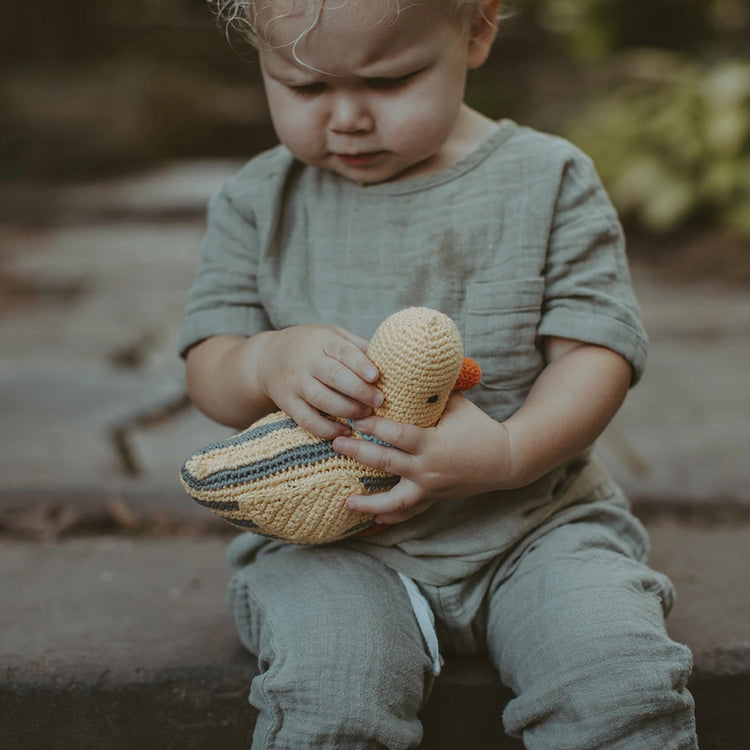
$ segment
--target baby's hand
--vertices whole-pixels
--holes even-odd
[[[369,466],[399,476],[400,480],[391,490],[377,494],[352,496],[347,503],[348,508],[358,512],[376,514],[376,523],[393,524],[407,520],[423,512],[436,502],[470,496],[505,487],[510,469],[510,448],[507,431],[502,424],[492,419],[460,394],[453,393],[436,427],[424,428],[374,417],[355,423],[356,428],[388,444],[384,446],[371,441],[344,437],[336,439],[332,447],[340,453],[352,457]]]
[[[382,393],[373,385],[379,377],[378,369],[365,355],[368,345],[367,341],[339,327],[320,325],[300,325],[277,331],[265,338],[258,359],[258,382],[265,395],[307,431],[321,438],[331,439],[349,432],[343,424],[326,419],[321,413],[340,418],[362,418],[372,413],[372,408],[381,405],[383,401]]]

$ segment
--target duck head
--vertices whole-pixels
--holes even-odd
[[[476,385],[481,374],[477,363],[463,356],[463,347],[459,331],[451,318],[440,312],[429,308],[411,307],[389,316],[377,329],[371,341],[367,354],[380,372],[378,386],[384,396],[384,403],[374,411],[378,416],[423,427],[435,426],[443,412],[451,392],[458,383],[461,391]]]

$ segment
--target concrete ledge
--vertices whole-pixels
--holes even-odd
[[[207,748],[249,748],[253,718],[251,711],[245,711],[247,676],[253,665],[245,663],[245,670],[229,668],[225,665],[212,669],[184,670],[156,675],[151,680],[136,684],[98,685],[84,682],[55,686],[18,685],[12,692],[6,687],[0,694],[0,713],[3,717],[4,746],[20,750],[46,750],[50,748],[65,748],[85,750],[120,750],[182,748],[200,750]]]
[[[254,660],[239,647],[224,599],[229,570],[224,561],[226,538],[209,536],[178,538],[135,538],[98,536],[46,543],[5,540],[0,548],[0,565],[5,574],[0,584],[0,713],[3,717],[3,745],[18,750],[55,747],[117,749],[247,747],[254,719],[245,699],[255,669]],[[702,750],[738,750],[747,746],[747,718],[750,714],[750,609],[745,574],[750,528],[720,526],[695,528],[662,519],[651,526],[654,565],[672,575],[681,596],[669,624],[673,635],[693,647],[697,665],[690,684],[696,698]],[[522,745],[502,735],[501,708],[511,696],[484,662],[474,659],[450,659],[424,714],[426,750],[457,748],[518,750]]]
[[[78,683],[40,688],[34,685],[17,686],[13,690],[6,683],[0,691],[0,713],[3,717],[4,746],[16,750],[48,750],[52,748],[75,748],[79,750],[140,750],[157,749],[204,750],[208,748],[249,748],[255,717],[246,700],[248,683],[255,670],[251,656],[237,652],[237,663],[213,668],[187,669],[157,675],[151,680],[136,684],[102,685]],[[522,750],[523,744],[503,735],[499,710],[513,695],[499,684],[492,670],[479,659],[459,659],[449,663],[424,715],[425,737],[422,747],[428,750],[454,750],[465,747],[474,750]]]

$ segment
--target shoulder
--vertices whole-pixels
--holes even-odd
[[[296,162],[291,153],[282,145],[278,145],[253,157],[236,173],[223,184],[219,193],[231,200],[240,200],[244,197],[249,197],[258,192],[267,192],[276,184],[282,183]]]
[[[511,165],[532,179],[542,174],[549,178],[553,175],[562,175],[571,170],[595,177],[595,168],[591,159],[578,146],[561,136],[540,131],[528,126],[522,126],[508,120],[500,122],[500,128],[505,134],[501,147],[496,150],[495,158],[506,167]]]
[[[215,220],[222,220],[227,217],[236,216],[250,222],[263,224],[265,220],[272,221],[278,204],[278,199],[283,193],[291,174],[300,169],[304,168],[283,145],[279,145],[253,157],[232,176],[226,180],[212,197],[209,204],[209,215]]]
[[[527,190],[535,193],[544,192],[557,210],[562,207],[586,204],[587,209],[596,203],[610,212],[610,202],[595,165],[590,157],[577,146],[563,137],[538,131],[532,128],[519,126],[513,123],[511,136],[505,141],[502,168],[503,175],[515,175],[520,190]]]

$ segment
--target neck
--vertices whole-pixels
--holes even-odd
[[[405,172],[399,175],[397,179],[406,179],[443,170],[452,166],[467,157],[491,136],[497,129],[497,123],[479,112],[463,104],[459,113],[455,128],[449,139],[438,154],[431,158],[415,165]]]

